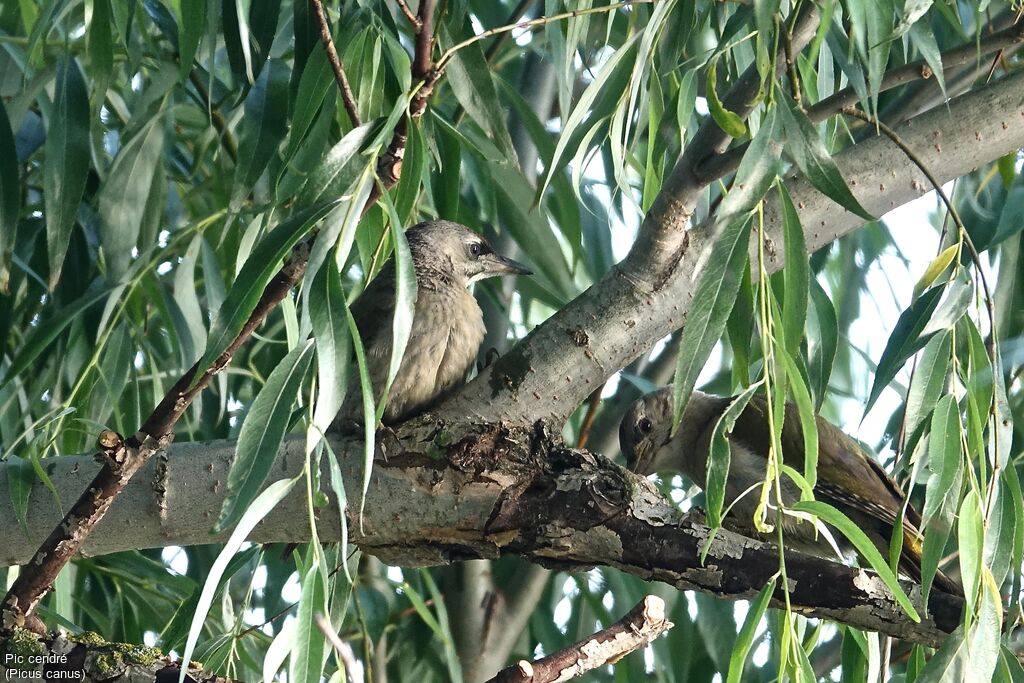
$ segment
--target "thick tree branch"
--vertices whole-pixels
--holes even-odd
[[[595,669],[617,661],[626,655],[644,647],[674,625],[665,618],[665,604],[658,596],[647,596],[620,620],[583,641],[532,662],[522,660],[498,673],[489,683],[549,683],[569,680]]]
[[[462,391],[437,409],[438,415],[447,419],[528,424],[542,418],[558,424],[604,380],[684,323],[709,240],[717,231],[713,218],[688,232],[689,244],[669,279],[659,288],[650,287],[651,279],[635,277],[646,264],[635,248],[625,261],[543,324],[534,329],[526,339],[485,370]],[[944,183],[1024,146],[1024,73],[1018,73],[965,95],[897,127],[897,133]],[[861,204],[877,216],[932,190],[925,176],[887,139],[873,138],[844,150],[834,158]],[[809,251],[815,251],[861,226],[863,221],[819,193],[805,180],[796,176],[786,184],[800,214]],[[777,202],[771,194],[766,201],[765,220],[770,242],[766,265],[772,273],[783,266],[782,241],[781,220]]]
[[[696,589],[727,599],[750,598],[778,570],[778,551],[773,545],[720,529],[711,543],[705,564],[699,555],[710,534],[699,513],[680,514],[649,482],[598,456],[566,447],[541,429],[485,427],[469,431],[436,424],[401,436],[381,432],[380,449],[360,527],[351,511],[352,542],[387,563],[408,566],[439,564],[473,558],[516,554],[550,567],[572,570],[604,565],[683,589]],[[223,541],[209,532],[223,501],[227,473],[235,451],[233,442],[176,445],[166,465],[166,512],[159,513],[153,462],[130,483],[105,520],[86,541],[87,553]],[[799,612],[934,646],[959,623],[961,600],[932,591],[929,619],[919,625],[909,621],[880,581],[862,570],[793,552],[786,554],[791,602]],[[309,530],[293,521],[305,515],[305,494],[296,490],[255,529],[250,539],[259,542],[304,541]],[[50,462],[49,473],[60,494],[73,498],[97,466],[90,458],[69,456]],[[359,500],[361,487],[361,443],[337,439],[331,444],[339,455],[350,500]],[[272,470],[275,478],[293,476],[304,466],[303,440],[287,440]],[[23,561],[34,548],[16,529],[0,529],[0,563]],[[315,510],[321,541],[337,541],[341,536],[334,504]],[[45,532],[55,521],[54,506],[34,505],[29,509],[29,533]],[[13,516],[9,501],[0,499],[0,515]],[[449,443],[447,458],[437,459],[438,443]],[[39,501],[48,494],[38,482],[31,494]],[[0,467],[0,486],[8,485],[6,465]]]

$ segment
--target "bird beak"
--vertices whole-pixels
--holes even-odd
[[[487,254],[488,267],[489,275],[531,275],[534,273],[528,268],[515,260],[496,254]]]

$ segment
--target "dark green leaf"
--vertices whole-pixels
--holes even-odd
[[[238,158],[232,193],[232,208],[236,210],[241,207],[243,199],[250,193],[283,139],[287,131],[289,67],[286,63],[276,59],[270,61],[259,77],[246,98],[239,139]]]
[[[721,527],[727,480],[731,457],[731,447],[728,439],[736,420],[745,408],[760,385],[754,385],[735,398],[716,423],[711,438],[705,492],[707,503],[707,515],[708,525],[713,528]]]
[[[58,282],[90,166],[89,140],[90,118],[88,96],[83,78],[75,61],[69,57],[63,57],[58,66],[53,107],[47,123],[47,133],[45,145],[44,192],[49,262],[49,286],[52,291]]]
[[[292,650],[290,656],[288,680],[295,681],[320,681],[326,657],[327,640],[318,627],[315,620],[316,614],[328,614],[325,592],[324,575],[318,566],[312,566],[303,577]]]
[[[263,387],[256,396],[242,426],[227,482],[228,491],[213,532],[219,533],[235,525],[259,494],[275,460],[279,448],[290,423],[292,408],[312,357],[313,344],[311,340],[292,349],[272,371]]]
[[[850,190],[839,169],[819,137],[818,132],[805,113],[796,106],[789,97],[781,97],[779,108],[782,113],[786,136],[786,150],[796,165],[814,187],[837,203],[853,213],[867,220],[873,220],[873,216],[865,210]]]
[[[7,293],[9,289],[9,272],[11,257],[15,242],[19,213],[21,189],[16,148],[7,113],[0,98],[0,292]]]
[[[868,562],[892,593],[894,597],[912,621],[919,624],[920,618],[910,599],[905,592],[885,560],[865,533],[845,515],[835,508],[821,501],[800,501],[793,506],[794,510],[815,515],[841,532]]]
[[[764,587],[750,604],[749,609],[734,646],[730,660],[726,683],[739,683],[743,678],[743,668],[752,645],[756,630],[761,622],[776,588],[776,579],[774,576]]]
[[[706,94],[709,110],[712,117],[722,130],[732,137],[737,138],[743,137],[747,131],[746,126],[741,118],[735,113],[726,109],[722,103],[717,93],[717,56],[708,64],[706,84]]]
[[[803,338],[807,312],[810,274],[808,255],[803,232],[797,211],[784,184],[778,184],[782,215],[785,255],[783,315],[784,347],[786,352],[795,358],[799,354],[800,344]]]
[[[927,291],[902,313],[891,334],[877,366],[875,376],[864,413],[868,413],[883,390],[894,378],[907,359],[923,347],[928,341],[928,337],[922,337],[921,333],[929,322],[943,291],[944,287],[936,287]]]

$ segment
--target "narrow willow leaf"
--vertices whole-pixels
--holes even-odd
[[[437,622],[443,635],[442,641],[445,651],[445,657],[448,670],[449,678],[453,683],[462,683],[462,668],[455,647],[455,642],[452,632],[446,608],[446,602],[429,571],[421,569],[420,575],[429,592],[437,614]],[[608,622],[612,621],[609,615]]]
[[[198,51],[204,30],[204,24],[207,14],[207,0],[181,0],[178,20],[180,28],[179,39],[179,60],[180,76],[182,80],[186,79],[192,68],[195,57]]]
[[[927,267],[914,287],[913,294],[913,298],[916,298],[933,284],[938,277],[947,269],[952,262],[958,251],[958,245],[954,244],[943,250]]]
[[[271,230],[256,246],[242,267],[219,310],[209,335],[207,346],[198,368],[194,382],[221,355],[236,338],[255,308],[266,286],[292,248],[312,226],[339,202],[333,201],[298,212]]]
[[[240,208],[243,200],[251,191],[287,132],[289,67],[281,60],[271,60],[246,97],[239,139],[238,158],[232,192],[231,205],[233,210]]]
[[[0,293],[7,293],[9,289],[9,270],[16,234],[20,203],[21,186],[14,137],[10,126],[7,112],[0,99]]]
[[[947,395],[940,400],[932,413],[928,463],[929,474],[926,486],[926,496],[922,519],[924,537],[921,562],[921,582],[924,595],[927,598],[940,561],[944,556],[960,494],[964,466],[959,431],[959,409],[953,396]]]
[[[705,489],[708,525],[712,528],[721,527],[726,487],[731,457],[731,450],[728,438],[738,417],[746,407],[760,385],[754,385],[735,398],[716,422],[710,444]]]
[[[780,126],[773,108],[766,116],[738,168],[733,189],[720,203],[707,260],[702,267],[696,266],[700,273],[694,292],[694,298],[681,334],[680,348],[674,380],[673,405],[673,433],[678,427],[697,378],[715,344],[721,337],[737,296],[747,260],[750,228],[750,210],[762,199],[776,177],[780,150],[777,141]]]
[[[933,655],[917,678],[916,683],[948,683],[969,681],[967,649],[964,640],[962,629],[958,629],[946,639],[937,652]]]
[[[339,553],[342,558],[347,558],[349,554],[348,540],[347,495],[344,485],[343,473],[336,454],[327,442],[329,473],[330,471],[330,487],[336,498],[341,536],[339,546]],[[343,571],[351,587],[352,579],[347,561],[342,561]]]
[[[255,499],[243,515],[211,567],[197,603],[182,656],[184,661],[191,661],[198,640],[205,627],[208,614],[222,577],[231,559],[255,527],[293,488],[298,479],[282,479],[271,484]],[[183,683],[188,669],[182,666],[179,673],[178,683]]]
[[[719,98],[717,91],[717,66],[718,58],[717,56],[708,64],[706,83],[706,95],[709,111],[712,117],[722,130],[732,137],[737,138],[743,137],[747,132],[746,126],[741,118],[735,113],[726,109]]]
[[[963,466],[963,453],[959,436],[960,422],[960,413],[954,395],[945,395],[938,401],[932,414],[929,444],[928,466],[931,473],[927,485],[926,498],[922,519],[925,525],[937,514],[947,497],[954,493],[951,489]]]
[[[964,317],[974,297],[974,290],[971,281],[964,275],[949,282],[946,287],[946,295],[930,318],[921,333],[921,337],[927,337],[938,331],[950,329]]]
[[[58,282],[80,201],[83,195],[90,165],[89,137],[90,133],[90,116],[88,95],[83,77],[74,59],[66,55],[58,64],[53,106],[47,123],[47,132],[45,144],[44,187],[49,273],[48,287],[52,290]]]
[[[390,227],[395,268],[395,308],[392,323],[392,348],[384,394],[385,398],[377,408],[378,415],[383,414],[384,406],[392,384],[399,371],[412,330],[418,291],[413,259],[401,222],[391,198],[385,193],[382,199],[389,216]]]
[[[607,92],[614,93],[616,102],[623,90],[637,52],[636,45],[641,33],[634,33],[601,67],[593,81],[585,89],[563,125],[551,160],[542,179],[537,185],[537,197],[543,196],[555,173],[561,170],[564,163],[564,156],[567,150],[579,149],[578,140],[585,132],[593,129],[608,112],[597,106],[598,98]]]
[[[36,477],[33,465],[30,461],[12,452],[5,461],[8,484],[8,491],[11,507],[14,512],[16,521],[19,527],[25,535],[30,537],[27,522],[27,512],[31,490]]]
[[[815,407],[820,409],[827,392],[833,364],[838,346],[838,323],[834,306],[816,278],[810,278],[811,309],[813,324],[809,327],[815,332],[808,335],[808,369],[809,381],[815,397]]]
[[[288,353],[272,371],[263,387],[256,396],[241,428],[234,456],[228,476],[227,491],[218,520],[214,526],[213,533],[219,533],[231,527],[241,518],[249,506],[257,497],[271,469],[291,420],[292,408],[312,357],[313,341],[309,340]]]
[[[962,582],[966,596],[966,608],[971,612],[974,608],[980,583],[982,566],[981,562],[985,531],[982,517],[981,498],[974,489],[968,491],[960,505],[957,524],[959,544],[959,561]]]
[[[295,641],[295,632],[297,628],[297,624],[295,620],[290,619],[283,622],[280,632],[276,635],[267,648],[262,665],[263,683],[274,683],[279,680],[277,674],[290,654]]]
[[[934,408],[945,385],[950,359],[951,336],[949,331],[942,331],[936,335],[926,344],[916,368],[907,398],[904,424],[907,435],[904,452],[912,453],[918,440],[923,432],[926,424],[925,419]]]
[[[988,528],[985,535],[983,553],[983,563],[991,572],[992,577],[997,585],[1002,585],[1012,566],[1013,549],[1016,532],[1016,506],[1020,501],[1012,501],[1012,490],[1007,488],[1006,477],[1001,476],[993,490],[995,499],[988,522]]]
[[[362,399],[364,424],[364,471],[359,515],[361,524],[363,510],[372,472],[375,443],[376,423],[372,380],[367,363],[364,347],[354,318],[346,303],[345,310],[356,359],[356,363],[359,374]]]
[[[681,336],[674,379],[673,402],[673,434],[678,428],[698,376],[714,346],[721,336],[737,295],[745,263],[747,259],[750,231],[750,221],[735,217],[714,243],[708,260],[695,287],[693,300]]]
[[[806,383],[796,361],[787,353],[778,353],[778,357],[782,358],[791,394],[797,407],[801,428],[805,458],[803,477],[812,490],[816,484],[819,444],[817,429],[816,412]]]
[[[903,312],[895,325],[879,361],[868,400],[865,407],[864,414],[868,413],[883,390],[894,378],[907,359],[919,350],[927,343],[928,339],[921,336],[921,332],[925,328],[937,306],[944,287],[938,286],[927,291],[915,301]]]
[[[799,216],[784,183],[778,184],[784,235],[785,266],[783,272],[784,289],[783,314],[784,348],[787,353],[795,357],[800,353],[800,344],[803,338],[808,305],[810,272],[809,257]]]
[[[776,578],[773,577],[758,594],[750,604],[748,612],[738,635],[730,657],[729,668],[726,683],[738,683],[742,680],[743,668],[754,640],[755,632],[765,613],[776,588]]]
[[[445,72],[447,81],[450,85],[456,98],[470,117],[486,131],[491,139],[503,153],[506,159],[515,159],[515,153],[506,123],[507,115],[504,107],[499,100],[493,79],[492,71],[478,42],[456,52],[447,66]],[[442,25],[442,38],[447,44],[454,42]]]
[[[884,558],[865,533],[844,514],[829,504],[819,501],[801,501],[793,506],[794,510],[815,515],[841,532],[854,546],[859,554],[863,556],[889,589],[896,601],[904,610],[910,619],[916,623],[920,623],[920,617],[913,605]]]
[[[132,259],[132,251],[136,247],[147,201],[151,192],[156,168],[160,162],[165,136],[162,115],[158,114],[132,137],[119,151],[99,192],[99,211],[101,219],[101,240],[103,256],[108,268],[108,280],[119,281],[127,271]]]
[[[357,158],[358,153],[362,148],[376,128],[371,124],[367,123],[349,132],[329,150],[307,181],[299,195],[299,206],[313,205],[347,194],[355,181],[363,172],[366,167],[365,160]]]
[[[327,641],[317,626],[314,616],[327,613],[326,590],[322,572],[315,566],[308,569],[303,578],[293,642],[290,654],[288,680],[293,681],[319,681],[325,664]]]
[[[839,169],[819,136],[817,129],[788,96],[783,96],[779,106],[782,115],[786,136],[786,150],[802,173],[814,187],[841,206],[866,220],[873,220],[873,216],[863,207],[850,190]]]
[[[867,48],[866,57],[868,72],[868,88],[872,103],[871,111],[878,113],[878,97],[891,49],[894,18],[894,0],[872,0],[864,3],[867,33]]]
[[[324,50],[314,50],[307,61],[300,78],[295,98],[295,108],[288,134],[288,143],[282,157],[286,163],[294,157],[301,143],[310,131],[334,81],[334,75]]]
[[[317,360],[317,396],[312,419],[316,439],[328,429],[342,405],[348,383],[348,371],[352,350],[345,310],[345,296],[339,272],[332,262],[319,271],[314,279],[309,296],[309,311],[315,343]],[[307,443],[307,452],[311,451],[311,444]]]
[[[966,641],[971,681],[993,681],[993,675],[999,660],[1000,648],[1000,637],[1003,621],[1003,613],[1002,600],[999,588],[987,567],[981,565],[981,600],[977,618],[972,625]]]

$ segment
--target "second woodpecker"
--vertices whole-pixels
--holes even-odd
[[[922,547],[920,514],[906,502],[904,494],[873,457],[869,456],[854,440],[820,416],[815,419],[819,442],[815,497],[839,509],[864,532],[885,558],[889,555],[890,537],[902,511],[902,544],[899,569],[908,576],[920,582]],[[706,483],[710,441],[719,418],[734,399],[693,391],[675,435],[671,435],[673,398],[671,385],[639,399],[626,414],[620,426],[620,444],[629,468],[643,475],[672,470],[682,473],[702,488]],[[770,437],[766,401],[755,396],[740,414],[729,436],[730,466],[725,489],[725,506],[732,505],[730,519],[746,530],[752,530],[767,465]],[[812,525],[793,516],[779,513],[773,504],[769,522],[782,525],[786,543],[817,555],[825,555],[828,547]],[[798,411],[792,404],[787,404],[781,434],[782,461],[801,472],[805,461],[803,438]],[[800,489],[787,477],[782,477],[781,492],[785,506],[800,501]],[[963,595],[962,587],[938,570],[933,583],[942,592]]]
[[[465,226],[451,221],[435,220],[420,223],[405,232],[416,275],[417,295],[411,332],[399,369],[391,385],[382,419],[385,424],[393,424],[426,410],[463,384],[468,371],[477,357],[485,332],[481,309],[468,287],[478,280],[503,275],[532,274],[524,265],[496,253],[484,238]],[[395,308],[395,264],[392,258],[350,307],[366,352],[366,359],[375,399],[379,399],[385,387],[392,349],[392,327]],[[350,382],[344,403],[334,425],[343,431],[349,431],[363,419],[359,379],[357,374]]]

